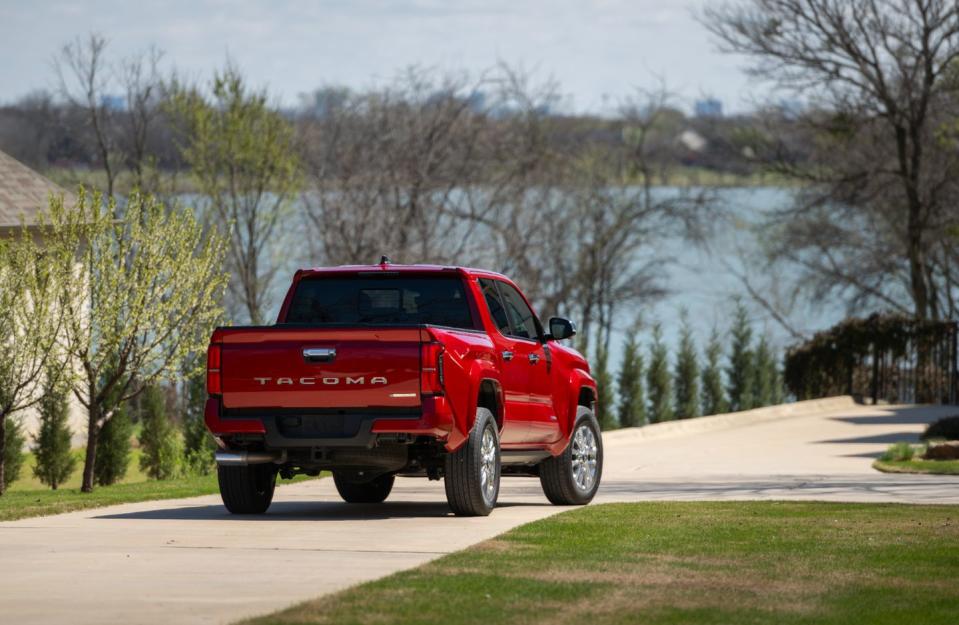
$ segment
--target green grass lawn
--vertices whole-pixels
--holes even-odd
[[[210,475],[159,481],[124,482],[110,486],[96,487],[92,493],[82,493],[78,487],[68,488],[59,488],[55,491],[48,488],[31,490],[11,490],[0,497],[0,521],[11,520],[36,516],[43,516],[84,509],[106,506],[115,504],[186,497],[218,493],[216,475]]]
[[[916,459],[914,460],[888,461],[882,460],[876,460],[873,464],[873,468],[883,472],[894,473],[912,473],[917,474],[921,473],[930,474],[959,475],[959,460],[928,460]]]
[[[82,471],[82,457],[78,462],[77,469],[66,484],[55,491],[45,486],[33,477],[32,470],[34,459],[32,453],[28,456],[21,471],[21,476],[0,499],[0,521],[47,515],[118,504],[215,494],[219,492],[216,475],[184,477],[170,480],[150,480],[139,469],[139,450],[133,449],[131,453],[131,459],[126,476],[120,483],[109,486],[97,486],[92,493],[84,493],[79,490]],[[312,478],[305,476],[298,476],[292,480],[279,480],[278,485]],[[83,454],[81,449],[75,453]]]
[[[33,470],[36,461],[33,453],[25,453],[25,459],[18,479],[10,487],[10,492],[41,490],[50,489],[34,477]],[[139,463],[140,455],[139,449],[133,448],[130,453],[130,461],[128,465],[126,474],[121,483],[125,484],[143,482],[147,481],[147,477],[140,469]],[[76,448],[73,452],[77,459],[75,469],[68,480],[59,488],[78,489],[81,484],[85,450]]]
[[[367,623],[505,624],[530,623],[605,625],[623,623],[674,624],[783,624],[954,625],[959,622],[959,589],[954,581],[959,570],[959,507],[775,502],[652,503],[593,505],[523,526],[499,537],[411,570],[252,620],[248,624]]]

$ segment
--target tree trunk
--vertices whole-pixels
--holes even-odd
[[[114,187],[114,173],[110,161],[108,149],[97,111],[94,104],[90,110],[92,126],[96,137],[99,152],[103,165],[107,180],[107,197],[112,199]]]
[[[6,433],[6,413],[0,413],[0,497],[5,493],[5,455]]]
[[[929,303],[922,247],[922,234],[918,222],[918,208],[914,211],[910,209],[908,237],[908,257],[910,269],[910,277],[912,296],[914,301],[916,318],[924,320],[928,318],[929,308]]]
[[[906,253],[909,266],[911,295],[914,303],[916,319],[926,319],[928,312],[928,293],[925,278],[923,251],[923,236],[921,219],[923,203],[918,190],[919,155],[915,127],[910,128],[910,133],[901,123],[894,126],[895,133],[899,171],[906,198],[907,219],[906,228]],[[912,153],[909,154],[909,136],[913,137]]]
[[[94,469],[96,454],[96,450],[99,428],[99,407],[95,404],[91,402],[91,406],[88,410],[88,432],[86,450],[81,489],[82,492],[92,492],[94,485]]]

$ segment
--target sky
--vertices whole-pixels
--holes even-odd
[[[652,88],[662,80],[678,97],[677,105],[689,111],[694,100],[707,96],[720,98],[727,113],[748,109],[762,87],[746,78],[743,59],[718,53],[715,42],[693,16],[710,0],[299,0],[86,0],[0,0],[0,103],[7,103],[35,89],[55,89],[57,83],[51,60],[64,43],[94,31],[109,39],[108,55],[116,60],[155,45],[165,52],[164,64],[191,78],[204,79],[229,58],[243,70],[253,84],[265,88],[284,105],[296,105],[300,94],[322,86],[344,85],[356,89],[389,82],[406,66],[417,65],[444,71],[478,73],[500,61],[523,67],[539,79],[558,81],[567,112],[610,112],[636,88]]]

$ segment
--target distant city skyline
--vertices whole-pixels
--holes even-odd
[[[697,100],[717,99],[726,114],[748,110],[765,89],[745,76],[743,59],[717,53],[716,44],[693,16],[709,0],[600,0],[589,2],[535,0],[523,3],[500,0],[404,0],[329,0],[307,3],[286,0],[274,2],[207,0],[142,1],[138,3],[104,0],[94,3],[67,0],[27,2],[0,1],[0,103],[8,103],[39,89],[55,90],[57,80],[51,61],[63,44],[94,31],[109,39],[108,58],[117,59],[154,45],[165,52],[164,65],[192,78],[203,79],[230,57],[256,86],[265,86],[285,107],[297,104],[300,94],[324,86],[346,86],[356,90],[387,82],[409,65],[476,74],[500,61],[521,66],[541,80],[556,79],[564,96],[563,109],[569,112],[608,113],[637,87],[653,88],[662,81],[679,96],[677,106],[692,113]]]

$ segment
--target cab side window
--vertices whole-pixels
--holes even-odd
[[[510,335],[511,333],[507,312],[495,283],[493,280],[485,279],[480,279],[479,283],[489,310],[491,316],[499,331],[504,335]]]
[[[512,336],[532,340],[538,340],[540,335],[535,316],[519,292],[509,284],[499,282],[498,286],[507,311],[512,329]]]

